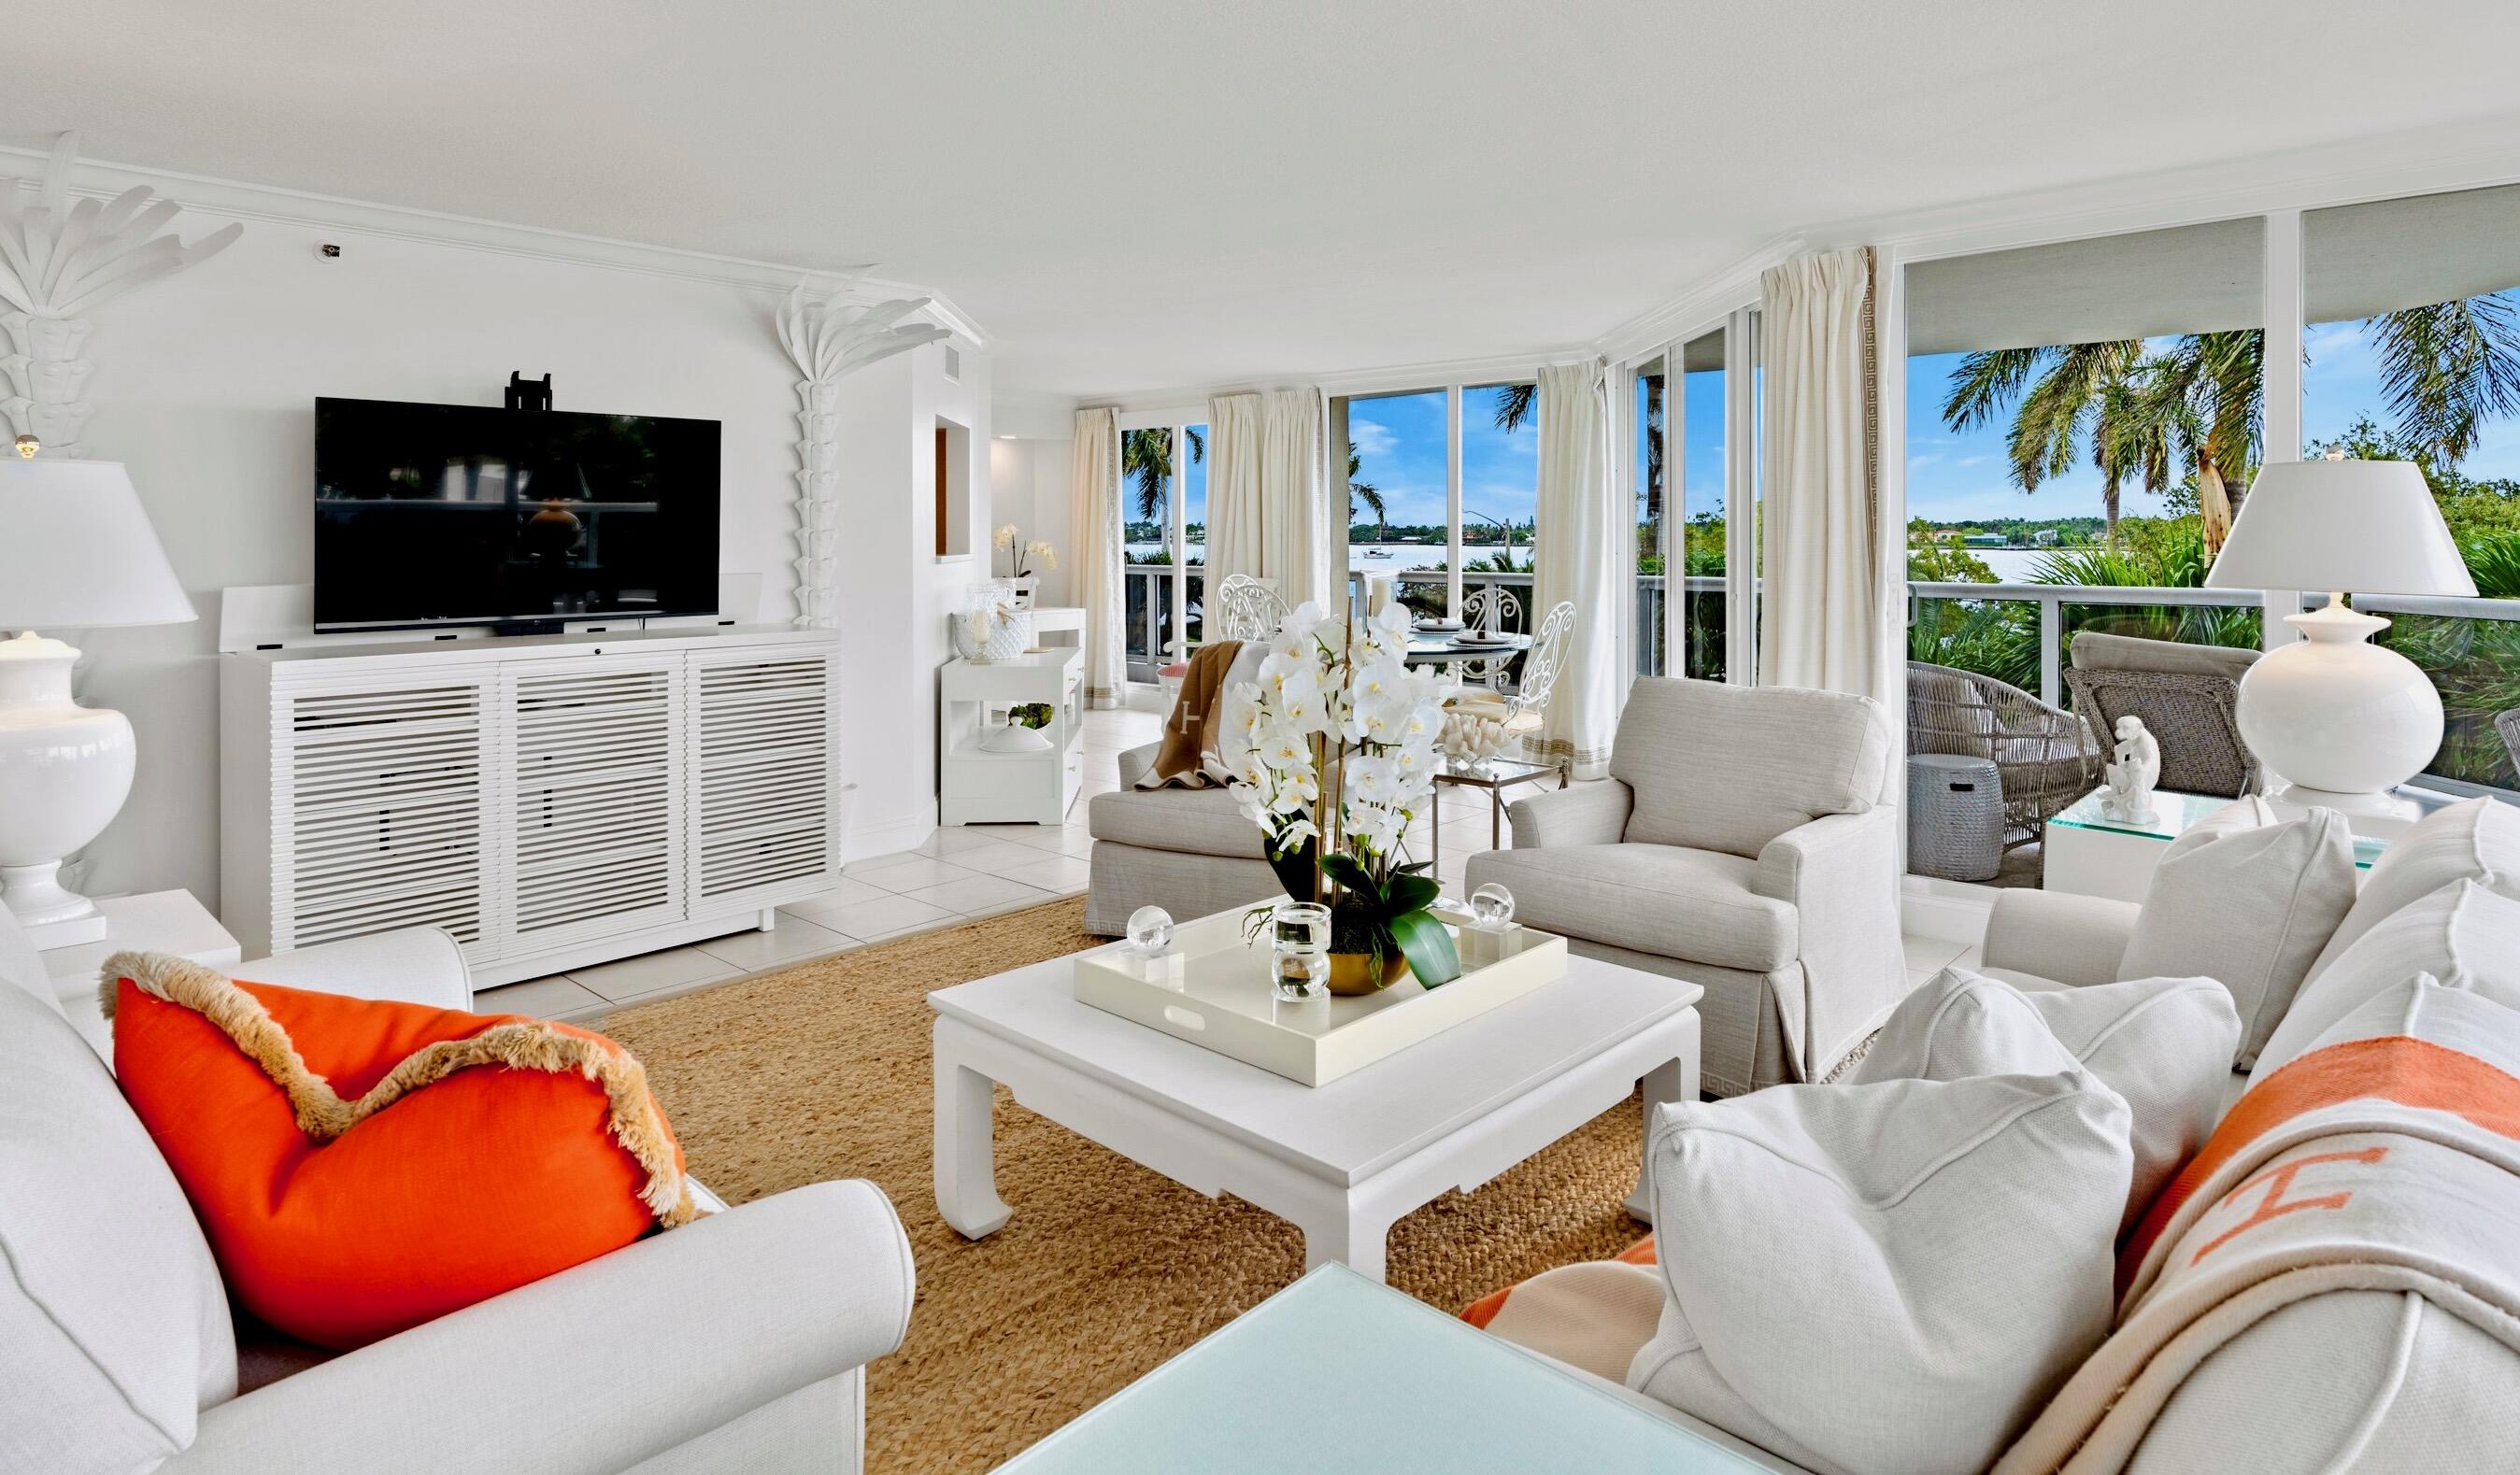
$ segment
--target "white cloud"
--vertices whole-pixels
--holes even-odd
[[[1397,441],[1389,427],[1372,420],[1351,416],[1349,423],[1350,437],[1362,455],[1376,456],[1389,452]]]

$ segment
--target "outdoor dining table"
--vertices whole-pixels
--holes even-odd
[[[1447,633],[1416,632],[1411,639],[1403,659],[1412,664],[1449,664],[1471,660],[1503,657],[1530,649],[1532,642],[1528,635],[1511,635],[1497,643],[1469,645],[1461,643],[1455,634]]]

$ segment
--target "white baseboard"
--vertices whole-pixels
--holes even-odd
[[[1911,935],[1976,946],[1983,943],[1987,922],[2000,888],[1912,874],[1902,878],[1902,930]]]
[[[844,863],[911,850],[924,842],[937,827],[932,806],[927,814],[879,824],[852,825],[841,849]]]

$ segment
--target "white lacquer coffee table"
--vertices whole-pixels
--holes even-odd
[[[1229,1192],[1295,1224],[1305,1232],[1307,1269],[1334,1261],[1381,1280],[1386,1231],[1399,1218],[1453,1188],[1474,1189],[1616,1104],[1642,1082],[1648,1118],[1657,1103],[1696,1098],[1699,1087],[1698,986],[1593,960],[1570,958],[1567,977],[1319,1088],[1308,1087],[1074,1001],[1070,961],[1063,958],[933,992],[934,1188],[943,1219],[968,1239],[997,1231],[1012,1214],[994,1188],[992,1083],[1004,1083],[1023,1106],[1210,1197]],[[1650,1205],[1642,1170],[1628,1211],[1644,1221]]]

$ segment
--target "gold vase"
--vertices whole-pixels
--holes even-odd
[[[1408,974],[1407,959],[1396,948],[1386,953],[1378,970],[1374,965],[1373,954],[1366,953],[1330,953],[1330,972],[1328,986],[1332,995],[1361,996],[1377,992],[1398,982]]]

